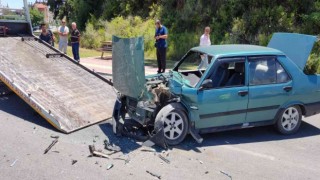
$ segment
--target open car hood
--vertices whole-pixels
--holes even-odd
[[[141,94],[143,90],[145,83],[144,56],[144,41],[143,37],[133,38],[120,38],[113,35],[112,42],[112,68],[114,87],[122,94],[134,98],[138,98]]]
[[[281,51],[287,55],[299,68],[303,70],[305,66],[309,56],[314,44],[317,40],[316,36],[307,35],[294,33],[274,33],[268,45],[268,47],[276,49]]]

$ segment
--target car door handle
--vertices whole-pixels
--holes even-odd
[[[243,96],[247,95],[248,93],[247,89],[246,91],[238,91],[238,95]]]
[[[282,88],[284,89],[283,90],[287,92],[291,91],[292,90],[292,86],[286,86]]]

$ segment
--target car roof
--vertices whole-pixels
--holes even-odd
[[[256,55],[284,55],[284,53],[280,51],[275,49],[262,46],[255,45],[237,44],[229,44],[227,45],[217,45],[205,46],[201,46],[195,47],[190,50],[195,51],[197,51],[208,54],[214,56],[237,56]]]

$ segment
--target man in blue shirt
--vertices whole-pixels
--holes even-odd
[[[156,26],[155,36],[156,42],[155,44],[157,57],[158,69],[157,73],[164,73],[166,68],[166,54],[167,44],[166,40],[168,36],[168,32],[166,27],[161,24],[160,20],[156,20],[155,24]]]

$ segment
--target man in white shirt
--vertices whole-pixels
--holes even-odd
[[[58,29],[59,37],[59,50],[65,53],[66,55],[67,51],[68,39],[69,29],[66,25],[66,21],[65,20],[61,20],[61,27],[60,25]]]
[[[211,45],[210,34],[210,27],[205,27],[204,32],[204,33],[200,38],[200,46],[209,46]]]
[[[200,37],[200,46],[209,46],[211,45],[210,34],[210,27],[206,26],[204,30],[204,34]],[[207,67],[209,65],[208,60],[208,56],[206,55],[201,55],[201,61],[199,65],[198,69],[202,69]]]

